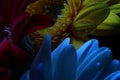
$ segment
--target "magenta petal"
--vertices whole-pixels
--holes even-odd
[[[4,39],[0,44],[0,55],[5,55],[5,54],[8,50],[10,46],[10,45],[7,39]]]
[[[53,19],[50,17],[46,15],[37,14],[32,16],[31,16],[28,22],[27,28],[25,29],[29,29],[27,31],[27,33],[35,32],[34,31],[42,29],[49,27],[51,27],[54,23]]]
[[[29,18],[29,14],[25,13],[22,14],[18,17],[12,22],[12,41],[15,45],[16,44],[21,40],[24,35],[24,31],[23,31],[26,26],[28,18]]]

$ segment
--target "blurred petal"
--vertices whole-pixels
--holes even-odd
[[[19,80],[31,80],[30,77],[29,73],[31,72],[29,71],[27,71],[23,74],[22,75]]]
[[[30,72],[31,70],[26,71],[20,78],[20,80],[40,80],[44,80],[43,69],[43,65],[42,64],[38,64],[35,68],[34,66],[34,71],[32,72],[32,76],[34,76],[34,79],[31,78],[30,76]]]
[[[37,14],[32,16],[31,16],[28,21],[28,23],[26,29],[28,29],[27,33],[31,33],[37,30],[38,30],[50,27],[54,24],[54,22],[52,18],[46,15]],[[29,25],[29,23],[30,23],[30,24]]]
[[[14,20],[11,25],[12,25],[11,32],[12,30],[12,42],[15,44],[19,43],[25,34],[24,30],[23,32],[24,28],[26,28],[27,21],[29,17],[29,14],[25,13],[27,14],[24,13],[22,14],[15,19]]]
[[[120,13],[120,3],[116,3],[118,4],[111,5],[110,8],[112,12],[116,14]]]
[[[35,67],[39,65],[38,64],[42,63],[43,65],[43,72],[45,73],[43,73],[45,80],[51,80],[51,74],[52,76],[51,69],[51,53],[50,55],[51,51],[51,39],[50,35],[46,35],[44,40],[43,41],[43,42],[40,49],[35,58],[32,64],[31,69],[30,76],[32,80],[34,80],[34,77],[36,77],[32,74],[36,74],[37,71],[39,71],[39,70],[35,70]]]
[[[77,57],[75,48],[71,45],[69,45],[65,47],[61,53],[60,57],[57,59],[59,59],[57,63],[57,66],[55,68],[55,72],[53,76],[53,80],[75,80],[76,74],[76,68],[77,62],[76,64],[77,60]]]
[[[29,60],[28,54],[22,49],[12,44],[10,46],[10,53],[7,54],[10,56],[7,56],[11,59],[9,60],[12,61],[12,66],[18,66],[22,64],[23,64]]]
[[[10,46],[10,44],[6,38],[4,38],[4,39],[0,44],[0,55],[5,55],[5,53],[9,50]]]

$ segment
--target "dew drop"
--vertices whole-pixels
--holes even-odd
[[[67,24],[62,24],[63,27],[67,26],[65,25]]]
[[[100,62],[97,62],[96,65],[97,67],[100,66]]]

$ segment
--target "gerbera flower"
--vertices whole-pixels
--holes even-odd
[[[119,79],[120,75],[120,62],[117,60],[112,60],[112,56],[110,48],[104,47],[99,48],[98,42],[96,39],[92,39],[83,44],[80,48],[76,51],[73,45],[69,44],[70,42],[70,38],[66,38],[55,50],[51,52],[51,40],[50,35],[47,35],[44,40],[41,47],[32,64],[30,70],[28,70],[25,74],[24,73],[20,79],[21,80],[83,80],[87,79],[92,80],[101,80],[105,79],[106,80]]]
[[[8,0],[1,0],[0,3],[0,31],[1,41],[5,38],[3,37],[10,38],[10,37],[15,38],[11,41],[14,43],[17,43],[18,40],[21,40],[17,38],[21,38],[21,35],[26,32],[23,31],[28,31],[29,29],[33,30],[31,29],[35,29],[35,25],[37,29],[39,25],[40,26],[42,26],[38,28],[41,28],[47,27],[48,24],[49,26],[54,23],[51,22],[53,22],[52,19],[49,18],[49,17],[42,15],[35,15],[31,17],[29,15],[26,11],[25,13],[26,6],[30,3],[36,0],[29,0],[31,1],[26,0],[22,1],[21,0],[17,1],[19,0],[15,1],[17,0],[12,1]],[[41,18],[45,17],[44,18],[44,19]],[[47,23],[44,22],[47,21]],[[44,26],[41,25],[45,24],[44,25]],[[43,21],[40,20],[42,19]],[[30,23],[27,22],[32,22]]]
[[[26,12],[25,11],[26,6],[30,3],[34,1],[35,0],[4,0],[0,0],[0,61],[1,59],[0,67],[0,80],[7,80],[11,79],[11,75],[15,72],[12,70],[17,69],[27,62],[28,62],[29,58],[28,54],[27,54],[26,50],[21,49],[19,44],[21,44],[21,41],[26,34],[33,31],[37,29],[40,29],[45,28],[53,24],[53,20],[49,17],[42,15],[35,15],[31,16]]]
[[[71,38],[71,42],[76,48],[80,47],[81,44],[87,39],[84,37],[94,30],[97,26],[98,25],[104,21],[108,15],[109,14],[109,10],[108,5],[104,2],[97,0],[93,1],[89,3],[86,2],[89,0],[61,0],[63,1],[58,0],[58,2],[55,0],[50,1],[46,0],[40,0],[28,6],[27,10],[25,10],[31,14],[31,15],[36,13],[49,14],[45,12],[47,11],[45,10],[50,11],[51,6],[53,6],[57,4],[58,6],[60,5],[64,5],[64,9],[61,10],[61,14],[59,15],[55,21],[55,24],[50,28],[49,28],[42,30],[37,30],[33,33],[29,34],[30,37],[34,43],[32,44],[37,47],[34,48],[36,49],[40,49],[38,48],[40,47],[35,45],[40,45],[40,43],[43,39],[43,38],[47,33],[51,34],[52,38],[53,47],[57,46],[64,38],[69,36]],[[108,0],[104,0],[106,1]],[[52,4],[53,3],[55,4]],[[45,9],[46,8],[48,9]]]
[[[110,9],[110,12],[108,16],[105,20],[104,22],[103,22],[99,25],[97,27],[91,34],[93,35],[102,36],[107,36],[119,34],[120,30],[120,26],[119,28],[120,22],[120,18],[118,14],[120,14],[120,1],[118,0],[109,0],[105,3],[107,3]]]

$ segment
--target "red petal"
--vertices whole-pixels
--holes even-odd
[[[12,26],[12,31],[11,29],[12,33],[12,41],[15,45],[16,43],[17,45],[18,41],[19,43],[22,38],[24,33],[23,32],[24,29],[27,23],[28,17],[29,19],[29,14],[25,13],[22,14],[13,21]]]
[[[33,32],[39,29],[45,29],[43,28],[51,27],[54,23],[54,22],[52,18],[46,15],[45,15],[35,14],[37,15],[33,15],[32,18],[31,16],[28,22],[27,28],[27,30],[28,28],[27,33],[29,33]]]
[[[0,55],[5,55],[5,53],[9,50],[10,46],[9,42],[7,41],[9,40],[4,39],[0,44]]]

